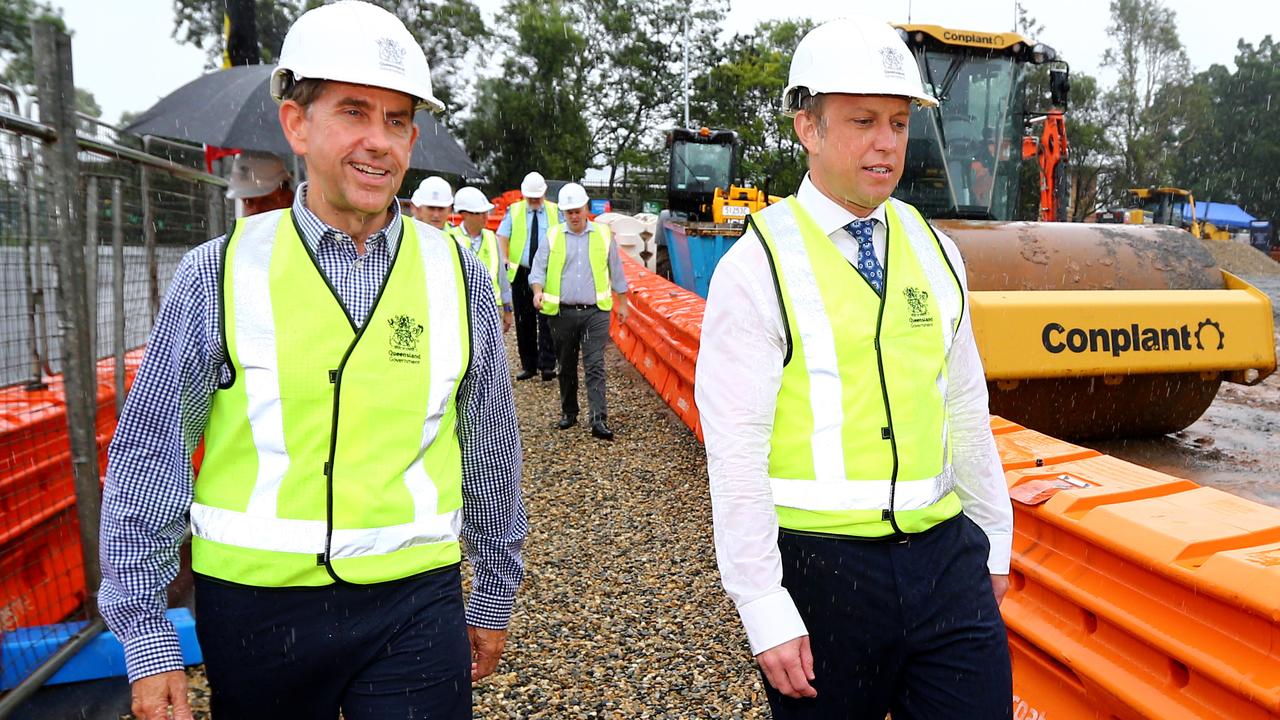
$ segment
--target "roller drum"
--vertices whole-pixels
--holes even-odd
[[[938,221],[932,224],[955,241],[964,259],[970,291],[1065,290],[1160,290],[1223,289],[1224,281],[1211,254],[1195,237],[1173,227],[1067,223]],[[1179,431],[1196,421],[1212,403],[1222,379],[1216,375],[1207,380],[1200,372],[1023,380],[1013,383],[989,382],[991,412],[1050,435],[1075,439],[1152,436]]]

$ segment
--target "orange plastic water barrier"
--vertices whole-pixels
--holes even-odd
[[[1280,719],[1280,510],[1116,459],[992,416],[991,425],[1012,494],[1041,504],[1014,501],[1015,526],[1010,591],[1003,604],[1014,671],[1015,720],[1181,718]],[[679,416],[702,439],[692,392],[703,300],[623,258],[635,311],[625,324],[613,321],[614,341]]]
[[[19,386],[0,388],[0,630],[59,622],[85,600],[79,530],[66,421],[64,385],[61,376],[46,377],[47,390],[28,391]],[[98,363],[96,431],[99,469],[105,468],[107,449],[115,428],[114,362],[108,360]],[[143,354],[139,348],[126,357],[126,384],[131,384]]]

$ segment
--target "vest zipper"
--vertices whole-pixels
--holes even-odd
[[[881,393],[889,430],[889,439],[893,461],[891,477],[889,509],[882,511],[882,520],[888,520],[896,533],[902,533],[893,511],[899,462],[896,444],[896,435],[894,431],[880,342],[882,323],[889,283],[890,239],[889,226],[886,222],[886,246],[884,268],[885,281],[883,293],[879,293],[880,297],[874,342]]]
[[[333,568],[331,547],[334,524],[333,511],[333,480],[339,417],[339,408],[343,371],[347,362],[373,318],[383,295],[391,280],[400,251],[405,241],[403,223],[394,255],[390,259],[386,275],[383,280],[362,325],[356,328],[348,312],[348,318],[356,332],[354,337],[348,346],[337,368],[328,371],[329,380],[333,385],[333,397],[329,452],[328,459],[324,467],[326,482],[326,536],[323,556],[318,559],[325,567],[328,574],[338,583],[346,583]],[[312,259],[316,264],[316,269],[329,287],[339,305],[346,311],[346,307],[312,255]]]

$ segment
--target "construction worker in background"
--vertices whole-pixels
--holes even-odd
[[[397,17],[369,3],[344,1],[308,10],[288,30],[271,83],[285,136],[308,170],[292,208],[239,219],[231,232],[188,253],[177,270],[111,447],[102,508],[102,615],[123,642],[136,715],[144,720],[191,717],[178,638],[165,616],[165,587],[175,575],[184,532],[190,522],[200,645],[203,651],[214,716],[221,718],[471,718],[471,683],[493,672],[506,640],[505,630],[522,573],[521,546],[527,525],[520,495],[521,451],[509,372],[495,303],[467,301],[493,292],[486,268],[435,228],[400,215],[396,199],[418,131],[412,122],[415,109],[439,110],[422,47]],[[475,574],[465,611],[460,578],[460,544],[465,544]],[[197,483],[192,478],[191,455],[203,437],[205,451]]]
[[[497,233],[498,241],[503,255],[507,260],[507,275],[512,288],[518,353],[523,370],[515,376],[519,380],[532,379],[540,370],[543,381],[549,381],[556,378],[556,355],[554,343],[547,317],[539,313],[533,303],[533,295],[528,279],[532,261],[540,247],[544,244],[548,228],[564,221],[555,203],[544,200],[548,186],[542,175],[536,172],[529,172],[521,183],[522,200],[509,206]]]
[[[268,152],[244,151],[234,158],[228,182],[227,199],[241,200],[244,217],[288,207],[293,204],[294,196],[290,176],[281,157]]]
[[[453,206],[461,216],[462,225],[447,232],[461,245],[474,253],[487,270],[493,287],[493,295],[497,304],[501,308],[504,334],[513,325],[513,310],[510,285],[501,260],[500,252],[495,233],[485,227],[489,212],[495,207],[478,188],[464,187],[458,190],[453,200]]]
[[[763,673],[774,718],[958,718],[981,720],[1011,717],[1011,661],[998,604],[1007,589],[1013,513],[989,424],[987,389],[967,310],[964,264],[953,242],[931,228],[914,207],[890,198],[903,172],[912,102],[931,108],[937,102],[922,89],[914,60],[895,29],[880,20],[835,20],[809,31],[796,48],[782,102],[808,155],[809,172],[795,195],[751,215],[748,232],[723,256],[710,283],[696,372],[696,399],[706,443],[717,556],[724,587],[735,603]]]
[[[452,227],[448,220],[452,211],[453,191],[448,182],[439,176],[431,176],[424,179],[411,197],[412,210],[414,218],[431,226],[443,231]]]
[[[548,232],[546,241],[537,251],[529,277],[534,306],[549,320],[555,341],[560,370],[559,381],[562,414],[557,426],[563,430],[575,426],[579,412],[577,367],[579,350],[583,360],[592,436],[611,441],[615,435],[608,426],[604,357],[604,349],[609,337],[611,313],[616,293],[619,317],[624,323],[629,314],[628,289],[617,246],[608,227],[589,221],[587,207],[589,199],[585,189],[577,183],[568,183],[559,191],[559,205],[567,224],[556,225]]]

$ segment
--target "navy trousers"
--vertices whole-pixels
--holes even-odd
[[[465,623],[459,570],[456,566],[409,579],[367,586],[340,584],[316,588],[257,588],[229,584],[197,575],[195,586],[198,637],[204,654],[213,717],[241,720],[270,719],[337,720],[340,708],[345,720],[398,720],[403,719],[462,720],[471,718],[470,648]]]
[[[764,681],[775,720],[859,719],[883,720],[890,711],[894,720],[1009,720],[1012,716],[1012,681],[1006,631],[993,594],[987,567],[989,540],[976,524],[962,514],[905,541],[866,541],[780,532],[779,542],[783,563],[783,584],[794,599],[810,634],[817,698],[787,699]]]

